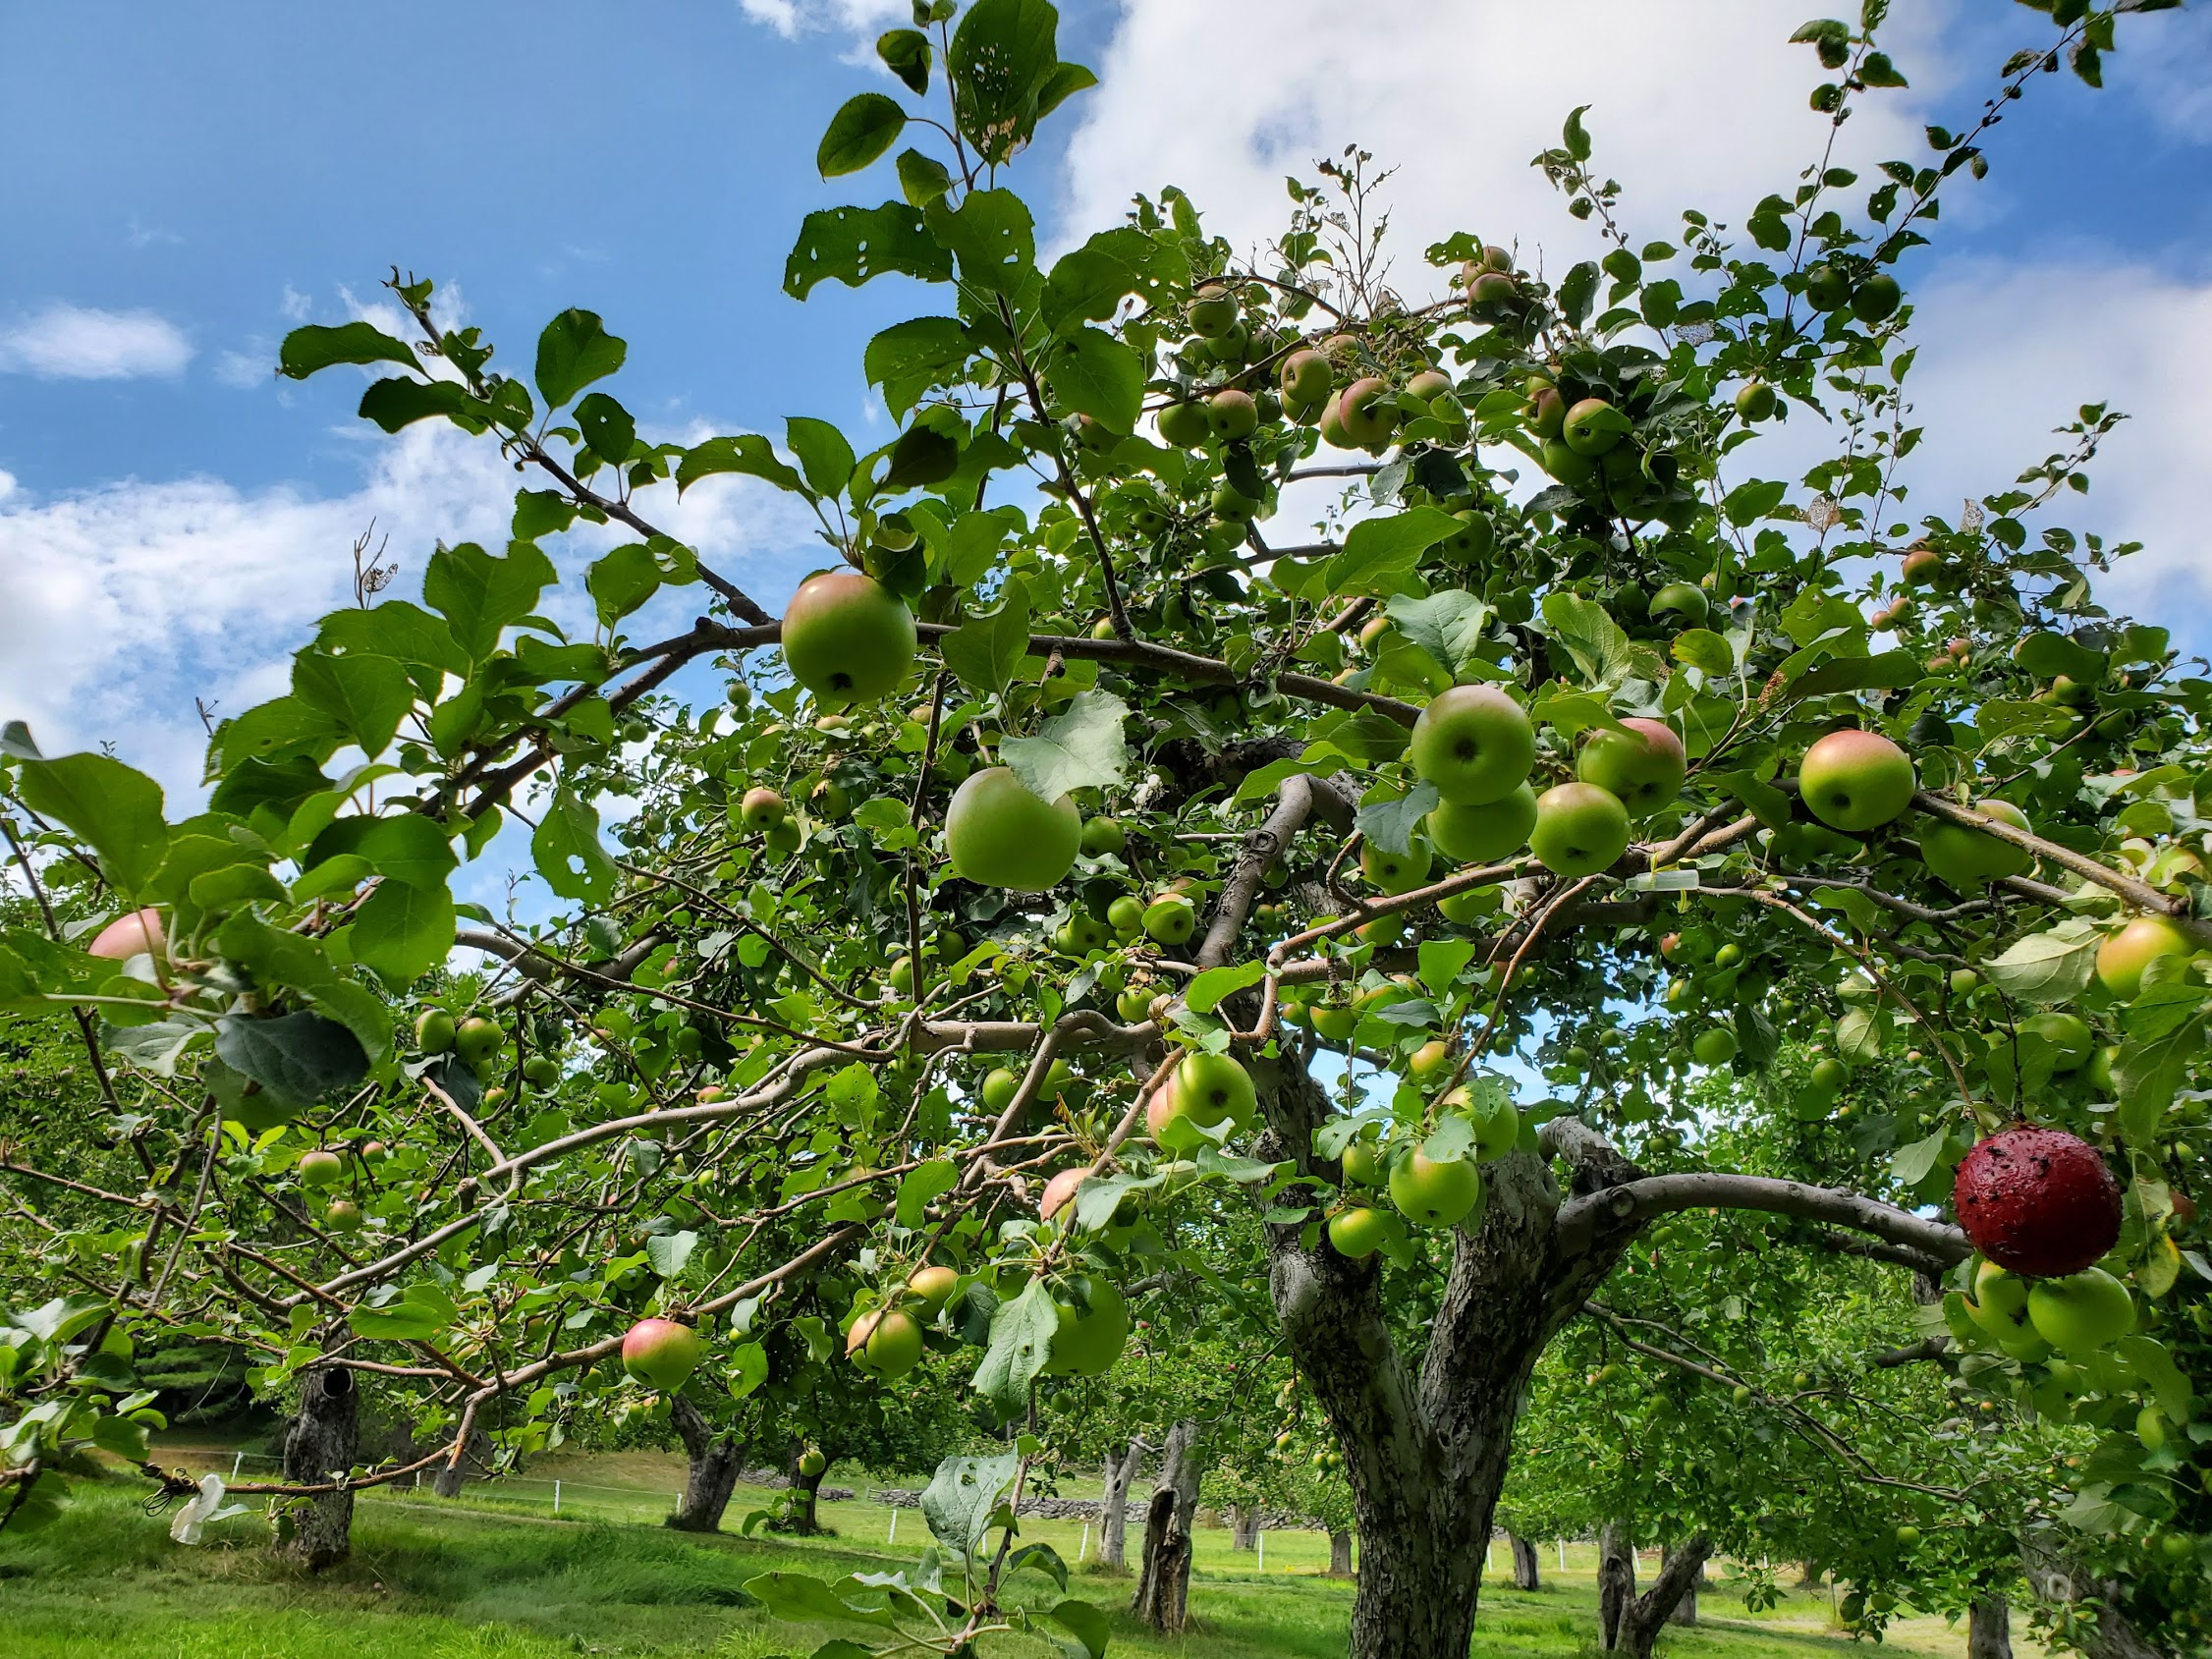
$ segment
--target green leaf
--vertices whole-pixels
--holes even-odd
[[[456,641],[472,661],[481,661],[495,649],[505,628],[534,613],[541,591],[559,580],[553,564],[538,548],[526,543],[512,543],[508,555],[497,558],[471,542],[433,552],[425,573],[423,592],[426,603],[445,617]]]
[[[952,39],[947,68],[954,91],[955,126],[987,164],[1002,165],[1029,141],[1049,91],[1055,103],[1072,88],[1054,84],[1059,65],[1056,44],[1057,13],[1047,0],[975,0]]]
[[[987,694],[1005,691],[1028,646],[1030,603],[1026,587],[1019,577],[1009,577],[1004,588],[1001,605],[991,613],[969,617],[953,633],[942,637],[939,645],[945,661],[962,683],[977,692]]]
[[[992,1458],[959,1457],[943,1459],[919,1500],[923,1516],[939,1545],[965,1558],[973,1554],[990,1530],[991,1519],[1010,1493],[1022,1467],[1020,1453],[1010,1452]],[[1019,1300],[1001,1304],[993,1321],[991,1356],[999,1353],[1001,1325],[1011,1325],[1011,1310],[1027,1306],[1032,1324],[1040,1307],[1043,1333],[1036,1355],[1038,1364],[1058,1318],[1043,1280],[1034,1278]],[[1020,1404],[1026,1405],[1026,1378],[1020,1388]]]
[[[401,1297],[378,1307],[363,1306],[355,1309],[348,1320],[354,1332],[365,1338],[400,1342],[428,1340],[459,1318],[459,1307],[441,1286],[430,1281],[409,1285]]]
[[[1344,548],[1330,559],[1323,573],[1328,591],[1338,595],[1398,593],[1407,589],[1422,552],[1464,527],[1456,517],[1424,505],[1403,514],[1365,519],[1354,525],[1347,535]]]
[[[589,384],[622,368],[626,358],[626,342],[606,332],[600,318],[590,311],[573,308],[560,313],[547,324],[538,341],[534,379],[549,412],[565,406]]]
[[[922,210],[931,237],[957,260],[963,284],[989,294],[1013,294],[1024,286],[1034,272],[1034,223],[1028,207],[1019,196],[1003,188],[971,192],[955,210],[947,207],[941,197]]]
[[[415,705],[415,688],[401,663],[393,658],[355,651],[340,655],[305,648],[295,655],[292,676],[293,695],[299,702],[326,716],[357,743],[368,758],[374,759],[390,746],[406,713]]]
[[[598,814],[592,806],[566,788],[559,790],[531,841],[534,864],[555,894],[562,898],[598,903],[611,895],[620,872],[598,837]]]
[[[104,874],[124,894],[135,897],[144,891],[164,858],[169,838],[162,789],[153,779],[107,755],[88,752],[22,762],[20,792],[26,806],[72,829],[98,856]]]
[[[1880,1059],[1882,1044],[1882,1026],[1876,1012],[1868,1007],[1858,1006],[1847,1009],[1838,1022],[1835,1030],[1835,1045],[1838,1056],[1851,1066],[1860,1068],[1875,1064]]]
[[[469,393],[465,387],[452,381],[423,381],[402,376],[374,380],[364,391],[358,408],[358,415],[378,425],[386,433],[396,433],[412,423],[428,418],[446,418],[472,435],[482,433],[490,423],[491,408]]]
[[[847,206],[808,213],[786,265],[784,288],[792,297],[802,301],[819,282],[831,279],[857,288],[884,273],[904,274],[925,281],[949,281],[954,271],[950,251],[925,230],[921,210],[902,202],[887,202],[873,209]]]
[[[458,647],[448,624],[409,601],[387,599],[368,609],[350,607],[327,614],[317,629],[317,642],[341,654],[359,653],[385,656],[410,664],[465,676],[471,660]]]
[[[1043,366],[1043,377],[1058,401],[1072,411],[1088,415],[1111,432],[1124,435],[1132,431],[1141,407],[1145,368],[1134,350],[1101,330],[1082,326],[1048,351]]]
[[[758,1342],[747,1342],[730,1352],[726,1367],[728,1392],[736,1399],[745,1399],[756,1390],[768,1377],[769,1363],[764,1348]]]
[[[216,1053],[220,1059],[280,1101],[304,1107],[358,1084],[368,1071],[368,1058],[359,1040],[343,1024],[309,1011],[266,1019],[226,1016],[217,1024]]]
[[[586,573],[585,585],[595,601],[600,624],[609,627],[648,602],[661,585],[661,570],[649,547],[642,543],[632,543],[614,549],[593,563]]]
[[[1079,693],[1062,713],[1045,722],[1036,738],[1007,738],[1000,746],[1001,759],[1017,773],[1023,785],[1045,802],[1055,802],[1062,794],[1084,788],[1115,789],[1125,781],[1130,758],[1124,728],[1129,711],[1126,703],[1114,693],[1093,689]]]
[[[1418,973],[1422,982],[1440,1003],[1447,999],[1463,973],[1482,948],[1477,942],[1469,940],[1430,940],[1421,942],[1417,951]]]
[[[1040,1611],[1035,1615],[1065,1629],[1075,1639],[1070,1641],[1053,1638],[1069,1659],[1106,1659],[1110,1634],[1110,1623],[1105,1613],[1095,1605],[1083,1600],[1071,1598],[1063,1600],[1047,1611]]]
[[[2065,676],[2084,685],[2092,685],[2103,679],[2106,659],[2103,655],[2063,635],[2048,631],[2029,634],[2019,641],[2013,653],[2015,662],[2030,675],[2044,679]]]
[[[304,379],[326,367],[339,364],[367,364],[382,361],[396,362],[419,370],[422,366],[411,347],[359,319],[336,326],[306,325],[289,332],[280,349],[278,372],[289,378]]]
[[[904,432],[891,447],[888,467],[880,486],[884,491],[899,492],[938,484],[959,471],[961,454],[958,442],[928,426],[916,425]]]
[[[1753,479],[1738,486],[1724,497],[1721,504],[1722,515],[1732,525],[1744,525],[1769,516],[1779,507],[1787,495],[1788,484],[1780,480]]]
[[[1611,689],[1628,676],[1633,664],[1630,642],[1625,633],[1600,604],[1568,592],[1556,591],[1546,596],[1541,609],[1552,639],[1564,648],[1589,687]]]
[[[954,1188],[959,1178],[957,1167],[949,1157],[923,1161],[901,1178],[896,1200],[895,1220],[899,1226],[912,1230],[922,1227],[929,1203]]]
[[[2158,1036],[2127,1035],[2113,1066],[2122,1131],[2133,1144],[2146,1147],[2154,1140],[2160,1123],[2185,1077],[2188,1064],[2204,1043],[2205,1017],[2196,1013]]]
[[[444,829],[434,820],[417,813],[408,812],[370,819],[343,818],[313,844],[313,855],[320,859],[342,852],[358,855],[388,879],[427,889],[442,889],[458,861]]]
[[[318,940],[268,923],[249,911],[239,912],[226,918],[215,936],[221,955],[249,973],[257,986],[290,989],[350,1031],[371,1063],[381,1063],[393,1048],[393,1014],[372,991],[332,961]]]
[[[956,317],[931,316],[911,319],[880,331],[871,338],[862,358],[867,382],[880,387],[892,415],[902,418],[925,391],[962,379],[970,348],[967,329]]]
[[[1675,660],[1687,666],[1696,667],[1710,678],[1722,678],[1735,674],[1737,667],[1734,652],[1726,638],[1710,630],[1699,628],[1689,630],[1676,636],[1671,648]]]
[[[404,990],[445,960],[455,941],[456,912],[451,895],[444,886],[426,887],[389,880],[380,883],[356,913],[352,935],[352,950],[357,961],[373,971],[394,991]]]
[[[1212,1014],[1227,998],[1263,980],[1267,974],[1265,962],[1254,961],[1241,965],[1212,968],[1198,974],[1187,986],[1184,1000],[1194,1013]]]
[[[819,174],[824,180],[862,170],[886,153],[906,127],[908,116],[896,100],[880,92],[862,92],[848,100],[833,117],[818,146],[816,161]],[[927,39],[909,29],[921,43],[922,61],[926,75]]]
[[[796,416],[787,419],[787,446],[800,461],[809,485],[822,496],[833,498],[843,493],[855,470],[856,459],[850,443],[836,427],[828,422],[811,417]]]
[[[895,164],[903,194],[908,203],[918,209],[949,193],[952,183],[950,171],[940,162],[910,146],[901,152]]]
[[[2074,1001],[2086,988],[2092,974],[2102,934],[2080,918],[2071,918],[2048,930],[2021,938],[1997,957],[1984,963],[1984,972],[1999,989],[2021,1000],[2046,1006]]]
[[[1365,838],[1386,853],[1405,855],[1410,851],[1411,838],[1427,814],[1440,803],[1441,798],[1433,783],[1417,782],[1407,795],[1389,797],[1365,802],[1356,811],[1355,826]]]
[[[678,1231],[670,1233],[649,1235],[645,1241],[645,1253],[654,1273],[665,1281],[679,1278],[698,1244],[698,1235],[691,1231]]]
[[[1870,656],[1845,657],[1825,662],[1797,678],[1789,685],[1792,696],[1813,696],[1869,689],[1892,689],[1916,685],[1925,675],[1924,663],[1910,652],[1901,648]]]
[[[587,394],[577,406],[574,415],[587,448],[605,462],[619,466],[629,461],[636,441],[635,418],[617,400],[602,391]]]
[[[1098,233],[1056,262],[1047,279],[1040,310],[1057,333],[1084,320],[1106,321],[1115,314],[1123,298],[1133,294],[1154,309],[1163,306],[1191,280],[1189,258],[1173,243],[1129,225]]]
[[[875,43],[878,57],[909,89],[918,95],[925,93],[933,55],[929,37],[918,28],[895,28],[880,35]]]
[[[676,473],[679,494],[703,477],[727,472],[758,477],[792,493],[807,494],[807,486],[798,471],[777,457],[766,436],[755,433],[707,439],[686,452]]]
[[[1586,321],[1593,306],[1601,273],[1595,262],[1584,260],[1573,266],[1559,284],[1558,294],[1561,309],[1571,322],[1579,327]]]
[[[1403,594],[1393,596],[1387,603],[1388,614],[1403,635],[1416,644],[1448,672],[1457,677],[1481,660],[1480,650],[1492,610],[1479,596],[1464,590],[1448,589],[1421,599]]]
[[[1916,1187],[1933,1172],[1941,1161],[1950,1137],[1948,1129],[1940,1129],[1929,1135],[1898,1150],[1892,1158],[1891,1171],[1896,1180],[1908,1187]]]

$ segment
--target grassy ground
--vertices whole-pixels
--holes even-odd
[[[887,1511],[867,1503],[824,1506],[840,1537],[817,1541],[684,1537],[654,1525],[667,1504],[635,1478],[663,1472],[659,1461],[567,1465],[562,1520],[531,1502],[477,1493],[455,1504],[402,1493],[365,1500],[357,1519],[353,1561],[313,1580],[275,1564],[258,1515],[222,1522],[199,1549],[175,1546],[128,1488],[86,1491],[53,1529],[0,1544],[0,1650],[13,1659],[76,1659],[101,1653],[143,1659],[548,1659],[554,1655],[710,1654],[730,1659],[806,1652],[829,1632],[773,1624],[746,1603],[742,1583],[757,1572],[879,1570],[924,1540],[917,1515],[903,1514],[897,1552],[886,1550]],[[1177,1642],[1147,1637],[1125,1618],[1129,1581],[1092,1571],[1078,1576],[1074,1590],[1114,1614],[1116,1654],[1213,1659],[1331,1659],[1342,1653],[1352,1589],[1318,1576],[1326,1544],[1315,1535],[1272,1534],[1264,1576],[1249,1553],[1232,1554],[1226,1532],[1202,1532],[1190,1603],[1196,1629]],[[1477,1659],[1568,1659],[1590,1652],[1596,1623],[1591,1574],[1571,1554],[1571,1572],[1538,1594],[1486,1590],[1473,1652]],[[1827,1595],[1797,1597],[1754,1620],[1721,1590],[1707,1594],[1702,1628],[1669,1632],[1661,1651],[1677,1659],[1811,1659],[1852,1651],[1830,1629]],[[1920,1659],[1958,1659],[1964,1637],[1929,1619],[1892,1630],[1888,1651]],[[636,1521],[571,1520],[570,1481],[618,1494],[631,1483]],[[1053,1542],[1073,1562],[1081,1526],[1043,1521],[1023,1534]],[[1010,1636],[985,1649],[990,1659],[1045,1659],[1047,1644]],[[1045,1579],[1023,1575],[1015,1588],[1037,1600],[1057,1597]]]

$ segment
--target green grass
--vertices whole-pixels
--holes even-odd
[[[903,1514],[899,1550],[885,1550],[886,1511],[865,1502],[824,1506],[841,1537],[817,1541],[683,1537],[651,1523],[667,1505],[642,1486],[631,1506],[654,1512],[629,1523],[501,1512],[517,1501],[476,1495],[453,1504],[403,1494],[364,1500],[357,1517],[353,1560],[308,1579],[274,1561],[258,1515],[220,1523],[201,1548],[177,1546],[121,1484],[87,1491],[48,1530],[0,1543],[0,1652],[12,1659],[78,1659],[96,1652],[141,1659],[548,1659],[554,1655],[709,1654],[731,1659],[807,1652],[826,1633],[774,1624],[744,1602],[743,1581],[763,1570],[878,1570],[923,1542],[918,1516]],[[1293,1560],[1300,1534],[1273,1534],[1264,1576],[1249,1554],[1232,1555],[1225,1532],[1202,1532],[1190,1601],[1196,1629],[1179,1641],[1152,1639],[1126,1619],[1129,1579],[1085,1571],[1073,1589],[1113,1612],[1116,1653],[1188,1659],[1331,1659],[1342,1653],[1352,1588]],[[1806,1659],[1863,1651],[1828,1631],[1828,1597],[1796,1597],[1756,1620],[1718,1590],[1707,1594],[1703,1628],[1669,1632],[1661,1651],[1681,1659]],[[1585,1570],[1537,1594],[1487,1589],[1472,1652],[1483,1659],[1577,1659],[1594,1645],[1595,1594]],[[1886,1651],[1918,1659],[1957,1659],[1964,1637],[1924,1619],[1893,1631]],[[1045,1643],[1011,1636],[986,1648],[989,1659],[1045,1659]],[[1072,1561],[1081,1527],[1044,1521],[1023,1534],[1055,1543]],[[613,1488],[634,1469],[600,1460],[575,1467]],[[1024,1574],[1015,1587],[1028,1599],[1056,1596],[1046,1580]]]

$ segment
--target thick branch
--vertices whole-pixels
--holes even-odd
[[[1919,1251],[1945,1265],[1954,1265],[1971,1254],[1971,1246],[1961,1230],[1854,1193],[1786,1180],[1721,1173],[1684,1173],[1645,1178],[1571,1201],[1560,1213],[1560,1229],[1571,1249],[1588,1248],[1601,1237],[1635,1232],[1659,1216],[1692,1209],[1718,1207],[1787,1215],[1856,1231]]]

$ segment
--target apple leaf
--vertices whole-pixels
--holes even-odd
[[[758,1342],[743,1344],[731,1351],[726,1367],[728,1389],[733,1398],[743,1400],[754,1392],[767,1377],[769,1366],[764,1348]]]
[[[1940,1129],[1929,1135],[1898,1150],[1893,1156],[1891,1168],[1894,1178],[1906,1187],[1916,1187],[1934,1171],[1942,1158],[1949,1136],[1949,1131]]]
[[[121,891],[136,896],[152,880],[166,853],[169,838],[162,789],[153,779],[105,754],[83,752],[50,759],[31,759],[22,762],[20,791],[26,806],[74,830],[98,856],[104,873]]]
[[[602,460],[618,466],[629,461],[636,438],[635,416],[613,397],[603,392],[594,392],[585,396],[576,407],[574,417],[588,449]]]
[[[1728,639],[1711,630],[1699,628],[1687,631],[1676,637],[1671,648],[1672,654],[1677,661],[1699,669],[1710,678],[1723,678],[1736,672],[1737,666],[1735,654]]]
[[[937,385],[954,383],[962,376],[970,350],[967,328],[957,317],[925,316],[899,323],[878,332],[870,340],[863,355],[863,370],[868,383],[879,386],[892,415],[903,417],[923,392]]]
[[[786,261],[784,288],[793,298],[802,301],[824,279],[858,288],[881,274],[895,272],[926,281],[949,281],[953,274],[953,260],[947,248],[925,230],[921,211],[904,202],[886,202],[873,209],[845,206],[807,213],[799,238]]]
[[[817,169],[823,180],[860,171],[885,154],[907,125],[908,116],[895,99],[878,92],[862,92],[848,100],[834,115],[817,148]],[[920,39],[926,64],[927,41],[925,35]]]
[[[453,946],[455,935],[455,906],[444,885],[420,886],[385,879],[357,912],[352,936],[354,956],[394,990],[403,990],[442,962]]]
[[[553,318],[542,332],[537,346],[534,378],[549,411],[563,407],[587,385],[620,369],[626,359],[627,342],[606,332],[599,316],[587,310],[572,307]]]
[[[1063,1638],[1048,1631],[1039,1632],[1051,1639],[1069,1659],[1103,1659],[1108,1650],[1110,1631],[1107,1615],[1091,1602],[1069,1597],[1048,1610],[1023,1610],[1027,1619],[1048,1621],[1068,1631],[1073,1640]]]
[[[1034,224],[1030,211],[1018,195],[1004,189],[972,191],[956,209],[947,207],[942,198],[930,202],[920,214],[936,244],[956,259],[963,284],[989,294],[1015,294],[1034,277]]]
[[[619,871],[598,837],[598,814],[594,808],[566,788],[559,791],[532,838],[533,861],[549,887],[562,898],[599,903],[611,894]]]
[[[1132,432],[1141,405],[1145,366],[1134,349],[1101,330],[1080,326],[1054,347],[1044,360],[1044,377],[1059,401],[1069,409],[1089,415],[1113,434]]]
[[[794,416],[787,418],[787,446],[800,462],[809,486],[824,497],[840,496],[852,476],[857,461],[850,443],[835,425],[813,417]]]
[[[1882,1044],[1881,1022],[1873,1010],[1866,1007],[1853,1007],[1847,1010],[1836,1023],[1835,1044],[1838,1057],[1853,1068],[1869,1067],[1880,1059]]]
[[[910,1229],[917,1229],[923,1224],[928,1204],[958,1184],[958,1171],[951,1159],[939,1158],[922,1162],[901,1179],[896,1199],[896,1219],[899,1226]]]
[[[249,910],[241,910],[224,920],[215,938],[223,957],[245,968],[261,985],[289,987],[353,1033],[372,1062],[382,1062],[393,1044],[393,1015],[372,990],[330,960],[319,940],[270,924]],[[412,815],[403,822],[420,824],[434,836],[437,826]],[[451,944],[450,924],[446,944]]]
[[[307,325],[289,332],[281,345],[277,372],[289,378],[304,379],[325,367],[340,364],[363,365],[386,360],[418,369],[421,365],[410,346],[382,332],[369,323],[359,319],[337,326]]]
[[[2096,928],[2079,918],[2071,918],[2044,932],[2024,936],[1983,967],[1992,983],[2007,994],[2045,1007],[2074,1000],[2087,988],[2102,936]]]
[[[2204,1042],[2205,1019],[2199,1012],[2153,1038],[2130,1033],[2122,1044],[2113,1067],[2122,1130],[2132,1142],[2149,1142],[2184,1079],[2186,1064]]]
[[[266,1020],[228,1015],[217,1023],[217,1057],[283,1102],[309,1105],[358,1083],[369,1069],[362,1045],[346,1026],[312,1012],[300,1012]]]
[[[459,1308],[445,1289],[433,1282],[419,1282],[409,1286],[400,1297],[379,1306],[364,1306],[355,1309],[349,1321],[355,1332],[362,1337],[393,1341],[426,1341],[459,1317]]]
[[[1026,587],[1019,577],[1010,577],[1004,587],[1001,606],[989,613],[970,617],[939,642],[943,658],[964,685],[982,694],[1004,691],[1028,647],[1030,603]]]
[[[1572,659],[1587,686],[1611,690],[1629,676],[1634,665],[1632,649],[1626,634],[1600,604],[1571,593],[1555,592],[1546,597],[1541,610],[1551,637]]]
[[[1184,1000],[1190,1009],[1201,1014],[1210,1014],[1228,997],[1260,982],[1266,976],[1266,964],[1256,961],[1241,965],[1212,968],[1198,974],[1187,987]]]
[[[698,1241],[698,1234],[687,1230],[649,1236],[645,1241],[645,1253],[654,1272],[664,1280],[674,1280],[680,1276],[694,1250]]]
[[[1019,1297],[999,1304],[992,1316],[988,1348],[974,1374],[973,1386],[1004,1419],[1012,1417],[1026,1410],[1030,1386],[1048,1360],[1050,1346],[1058,1327],[1058,1311],[1043,1278],[1034,1278]]]
[[[800,473],[776,456],[766,436],[756,433],[710,438],[687,451],[676,471],[679,494],[702,478],[726,472],[758,477],[788,492],[805,495],[810,493]]]
[[[429,559],[423,585],[424,600],[445,618],[456,643],[474,661],[480,661],[496,647],[502,631],[534,612],[542,589],[559,581],[558,573],[548,557],[531,543],[515,542],[505,557],[493,556],[473,542],[438,549]]]
[[[1454,516],[1425,505],[1402,514],[1364,519],[1348,531],[1344,548],[1330,559],[1323,574],[1329,593],[1340,595],[1398,593],[1410,583],[1420,553],[1464,527]]]
[[[1082,788],[1114,789],[1124,783],[1130,758],[1124,728],[1129,711],[1127,704],[1115,693],[1094,689],[1079,693],[1062,713],[1046,721],[1035,738],[1007,738],[1000,746],[1001,758],[1041,801],[1054,802],[1062,795]]]
[[[934,1537],[941,1546],[964,1557],[975,1551],[989,1531],[992,1518],[1014,1485],[1021,1469],[1021,1453],[1012,1451],[990,1458],[953,1457],[942,1460],[920,1499],[920,1508]],[[1003,1304],[993,1326],[995,1347],[998,1328],[1008,1310],[1035,1297],[1042,1302],[1048,1335],[1058,1319],[1042,1280],[1034,1279],[1017,1301]]]
[[[1390,599],[1386,610],[1401,632],[1456,678],[1480,661],[1479,650],[1492,610],[1478,595],[1455,588],[1420,598],[1401,594]]]
[[[1355,824],[1365,839],[1387,853],[1401,855],[1410,854],[1412,835],[1426,814],[1440,803],[1442,798],[1433,784],[1420,780],[1403,797],[1388,797],[1363,802],[1356,813]]]
[[[292,676],[293,696],[302,703],[330,719],[355,740],[367,757],[374,758],[392,743],[401,721],[415,701],[415,686],[401,663],[392,657],[350,651],[340,656],[305,648],[295,655]]]

